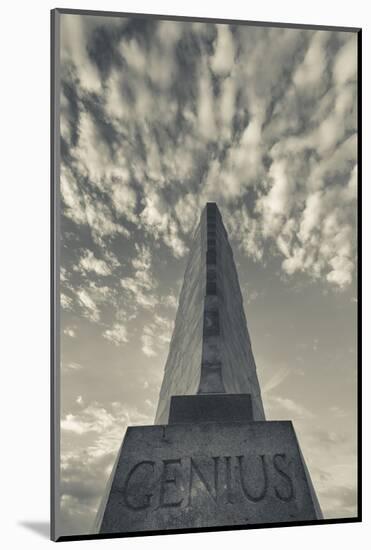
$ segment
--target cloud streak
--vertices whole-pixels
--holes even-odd
[[[87,25],[79,16],[68,16],[63,26],[62,47],[65,57],[64,90],[74,89],[74,104],[65,90],[62,117],[69,162],[62,170],[62,191],[65,215],[78,224],[88,226],[95,241],[101,244],[108,239],[128,237],[130,224],[170,249],[176,258],[183,257],[199,211],[207,199],[216,200],[231,220],[232,228],[239,221],[239,232],[232,232],[244,252],[258,260],[264,257],[267,245],[274,245],[273,251],[282,261],[282,272],[288,276],[301,272],[312,278],[324,277],[330,285],[341,289],[349,285],[353,277],[355,256],[354,215],[354,194],[346,190],[356,166],[356,73],[356,38],[353,34],[209,25],[202,29],[181,23],[153,22],[151,27],[127,21],[121,27],[113,20]],[[103,84],[100,61],[91,54],[102,31],[105,35],[107,52],[114,60],[105,70]],[[340,240],[334,237],[344,226],[349,228]],[[321,208],[315,221],[313,212],[320,202]],[[72,120],[72,108],[78,112],[77,119]],[[70,39],[75,40],[78,47],[72,49]],[[186,96],[179,91],[183,84]]]

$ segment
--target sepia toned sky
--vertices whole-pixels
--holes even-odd
[[[153,424],[179,294],[193,232],[206,201],[216,201],[221,212],[235,257],[267,419],[292,419],[326,518],[356,515],[356,309],[356,194],[357,190],[356,93],[356,33],[352,33],[74,15],[61,15],[61,454],[61,506],[60,529],[63,534],[88,533],[127,425]]]

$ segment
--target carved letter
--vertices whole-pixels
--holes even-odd
[[[147,508],[150,506],[153,493],[147,493],[143,494],[144,500],[141,504],[134,504],[131,502],[129,502],[128,496],[128,489],[129,483],[133,475],[139,467],[146,466],[146,465],[151,466],[153,472],[154,470],[155,462],[151,461],[143,461],[136,464],[130,471],[126,479],[123,492],[124,496],[124,500],[127,507],[133,510],[142,510]],[[135,489],[138,487],[135,485]]]
[[[233,503],[231,491],[231,487],[232,483],[231,482],[232,478],[231,473],[231,457],[229,456],[225,456],[226,468],[226,480],[227,498],[227,502],[232,504]]]
[[[176,475],[169,477],[168,466],[173,465],[181,465],[181,459],[171,459],[167,460],[163,460],[163,469],[161,478],[159,507],[177,507],[181,505],[183,498],[177,501],[169,502],[165,502],[165,492],[167,484],[172,484],[176,485],[177,481]]]
[[[191,504],[192,492],[192,488],[194,476],[194,472],[195,473],[206,489],[208,493],[216,503],[217,502],[218,492],[218,467],[219,457],[212,457],[214,462],[214,492],[212,489],[197,465],[191,457],[190,460],[190,470],[188,506],[192,505]]]
[[[261,463],[262,463],[263,477],[264,478],[263,483],[262,489],[259,495],[255,496],[251,495],[247,489],[245,483],[243,473],[243,456],[237,456],[239,464],[240,477],[241,481],[241,486],[244,494],[247,499],[253,502],[258,502],[262,500],[266,495],[268,486],[268,482],[267,471],[265,460],[265,455],[260,455]]]
[[[295,496],[293,481],[287,473],[280,468],[278,461],[278,459],[286,460],[286,454],[275,454],[273,458],[273,464],[276,470],[280,475],[286,482],[288,494],[286,496],[281,494],[281,493],[275,486],[275,493],[278,498],[284,502],[288,502],[294,498]]]

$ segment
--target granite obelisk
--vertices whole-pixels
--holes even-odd
[[[195,232],[180,297],[174,330],[165,369],[154,426],[128,427],[97,515],[94,530],[100,533],[127,533],[174,530],[314,520],[322,518],[320,507],[291,421],[266,421],[235,263],[221,215],[215,203],[207,203]]]
[[[167,423],[171,397],[175,395],[234,394],[250,394],[252,403],[254,420],[264,420],[265,418],[255,364],[243,306],[243,302],[232,250],[216,203],[208,203],[202,213],[200,222],[195,233],[185,274],[168,358],[166,363],[155,422],[159,424]]]

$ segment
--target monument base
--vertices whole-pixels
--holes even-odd
[[[224,422],[226,419],[229,422],[239,422],[254,421],[251,394],[223,394],[205,394],[174,396],[171,398],[168,424],[211,422]]]
[[[168,530],[250,525],[268,523],[315,520],[322,517],[291,421],[262,421],[228,422],[215,422],[183,423],[128,428],[96,519],[95,533],[126,533],[161,530]]]

